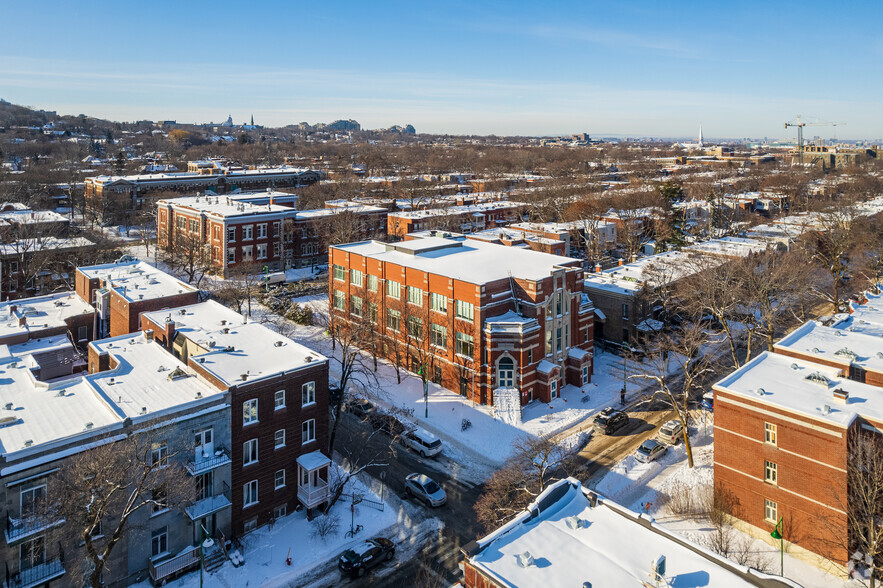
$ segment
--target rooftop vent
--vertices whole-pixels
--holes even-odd
[[[761,387],[760,387],[756,389],[756,392],[758,396],[764,396],[766,393],[765,389]]]
[[[313,357],[309,355],[305,357],[305,362],[308,363],[312,362],[313,361]]]
[[[93,428],[94,424],[91,422],[87,422],[85,425],[85,429],[87,430],[91,430]]]
[[[33,440],[32,440],[29,439],[24,442],[24,447],[31,447],[33,444]]]
[[[835,352],[836,357],[837,356],[849,358],[850,360],[854,360],[858,359],[858,355],[847,347],[844,347]]]
[[[248,376],[248,374],[241,374],[240,377],[242,381],[246,381]]]
[[[144,405],[141,409],[141,414],[147,414],[147,407],[145,406]]]
[[[813,372],[805,377],[805,379],[823,387],[827,387],[829,384],[828,378],[819,372]]]
[[[66,390],[64,389],[60,389],[59,391],[58,389],[57,396],[60,397],[65,397],[66,393]]]
[[[282,347],[284,344],[284,342],[280,340],[281,341],[276,341],[274,344],[275,347]]]
[[[222,319],[220,322],[221,326],[227,325],[225,324],[227,323],[226,319]]]
[[[227,334],[229,334],[230,330],[229,327],[225,327],[222,329],[222,333]]]
[[[526,552],[517,555],[518,562],[521,567],[526,568],[534,565],[534,559],[530,552]]]
[[[577,516],[566,517],[566,522],[567,526],[571,529],[577,529],[586,526],[584,521]]]
[[[823,353],[823,351],[817,347],[814,347],[811,351],[815,354],[819,354]]]
[[[185,309],[182,308],[179,313],[182,316],[187,314]]]
[[[790,367],[794,370],[798,370],[800,366],[798,364],[794,363],[792,363]]]
[[[831,413],[831,409],[830,405],[826,404],[821,407],[820,411],[822,415],[827,415]]]
[[[8,410],[13,410],[13,403],[6,403],[5,405],[5,409]]]
[[[845,404],[849,402],[849,395],[848,391],[838,388],[833,391],[833,399],[838,402]]]

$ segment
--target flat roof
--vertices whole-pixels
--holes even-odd
[[[218,177],[232,177],[272,175],[290,175],[316,171],[309,168],[302,168],[282,166],[271,168],[245,169],[233,169],[226,171],[220,167],[216,173],[208,174],[202,174],[198,172],[182,172],[147,174],[138,174],[122,176],[103,175],[88,177],[85,181],[93,181],[97,183],[110,183],[118,181],[137,182],[151,181],[214,180]]]
[[[816,321],[808,321],[775,343],[773,348],[790,350],[801,354],[839,363],[845,366],[853,364],[874,371],[883,373],[883,339],[878,335],[863,332],[861,324],[851,326],[845,329],[841,328],[827,327]]]
[[[56,237],[38,237],[40,238],[22,239],[15,242],[0,244],[0,256],[13,255],[19,255],[23,252],[33,252],[47,250],[68,250],[89,247],[95,244],[93,242],[83,237],[58,238]]]
[[[708,268],[712,265],[724,263],[724,260],[694,252],[670,251],[642,258],[634,262],[611,268],[598,273],[587,273],[584,282],[585,287],[625,294],[633,294],[641,289],[645,283],[651,286],[658,286],[660,278],[664,279],[666,283],[691,275],[700,269]],[[693,262],[698,258],[702,259],[701,266]]]
[[[475,284],[482,284],[510,277],[532,280],[539,280],[549,276],[554,269],[563,266],[580,268],[580,260],[536,251],[471,240],[462,241],[437,237],[431,237],[389,244],[376,241],[369,241],[333,246],[333,248],[372,258],[382,262],[400,265]]]
[[[753,253],[760,253],[768,250],[769,244],[758,240],[747,238],[726,237],[719,239],[715,239],[695,244],[684,248],[683,250],[687,251],[717,255],[731,256],[736,257],[746,257]]]
[[[21,299],[0,303],[0,339],[10,336],[25,333],[31,338],[38,336],[40,331],[67,326],[66,319],[77,316],[94,312],[94,308],[81,299],[75,292],[62,292],[48,295]],[[25,318],[24,324],[20,324],[22,318]]]
[[[490,212],[502,209],[524,207],[529,206],[525,203],[505,200],[507,201],[496,201],[480,202],[469,205],[464,205],[452,206],[444,208],[435,208],[420,210],[394,212],[390,212],[389,216],[401,218],[408,218],[415,219],[454,215]]]
[[[147,300],[168,297],[187,292],[196,292],[196,288],[142,261],[132,261],[128,262],[113,263],[77,268],[81,273],[89,279],[101,279],[105,286],[115,290],[128,301]]]
[[[841,369],[766,351],[715,384],[715,388],[765,404],[775,406],[844,427],[848,427],[858,415],[883,422],[883,392],[880,388],[851,380],[840,375]],[[840,403],[834,400],[834,389],[841,389],[849,393],[849,403]]]
[[[158,325],[164,325],[168,319],[174,322],[176,331],[206,351],[192,355],[200,364],[202,368],[230,386],[244,382],[251,382],[327,360],[323,355],[273,331],[262,324],[247,322],[246,318],[232,310],[214,301],[142,314]]]
[[[512,587],[539,586],[561,587],[600,586],[639,586],[643,580],[650,582],[651,563],[662,555],[666,556],[666,577],[677,577],[677,586],[688,588],[711,586],[727,588],[759,585],[746,579],[748,571],[653,523],[643,515],[639,515],[601,497],[594,505],[579,482],[571,477],[551,486],[512,521],[477,542],[479,551],[468,558],[470,564],[504,586]],[[526,553],[532,559],[528,565],[521,564]]]
[[[250,202],[251,198],[232,196],[190,196],[158,201],[158,204],[162,203],[182,208],[188,208],[195,211],[222,217],[253,216],[253,215],[273,213],[295,215],[296,211],[291,207],[275,204]],[[264,200],[268,199],[265,195]]]

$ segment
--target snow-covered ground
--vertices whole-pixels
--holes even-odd
[[[713,415],[700,415],[690,431],[693,444],[694,468],[688,468],[683,443],[669,450],[665,456],[649,464],[642,464],[629,455],[599,479],[594,487],[602,495],[636,512],[648,511],[661,525],[702,545],[713,529],[707,518],[673,514],[663,499],[664,495],[688,491],[696,502],[711,495],[713,484]],[[864,585],[856,581],[847,581],[827,573],[815,566],[786,553],[784,559],[785,576],[808,588],[857,588]],[[779,570],[779,552],[777,547],[733,529],[734,536],[733,543],[753,553],[767,566],[767,571],[776,575]],[[703,423],[703,416],[710,417]]]
[[[292,513],[276,522],[272,527],[263,526],[242,538],[244,564],[236,568],[228,561],[211,575],[204,576],[205,585],[226,587],[293,586],[316,576],[327,577],[335,584],[339,575],[334,567],[337,558],[343,551],[371,537],[384,536],[391,538],[396,544],[405,543],[415,534],[415,527],[426,526],[437,528],[437,520],[418,521],[419,511],[386,493],[384,511],[362,504],[355,507],[355,525],[362,524],[364,528],[353,538],[345,536],[351,525],[350,500],[342,499],[334,506],[329,516],[336,516],[339,521],[339,532],[324,539],[311,536],[313,525],[307,519],[305,510]],[[195,571],[165,584],[170,588],[195,588],[199,586],[199,572]],[[379,497],[358,480],[352,480],[347,492],[354,490],[368,499],[379,501]],[[138,584],[138,588],[150,588],[149,580]],[[290,567],[285,563],[289,552],[292,560]]]

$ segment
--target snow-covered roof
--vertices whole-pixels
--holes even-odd
[[[715,389],[744,397],[754,401],[773,406],[846,427],[859,415],[883,423],[883,395],[880,388],[851,380],[841,375],[841,369],[774,353],[764,352],[714,385]],[[842,403],[835,401],[833,393],[838,388],[848,393],[850,402]]]
[[[522,513],[509,523],[478,541],[477,550],[468,560],[471,565],[500,585],[514,588],[528,586],[570,587],[593,586],[640,586],[642,582],[650,582],[651,563],[662,555],[666,557],[666,577],[672,585],[687,588],[706,586],[725,588],[757,585],[746,576],[765,577],[758,572],[750,572],[698,545],[657,525],[643,515],[639,515],[603,498],[596,498],[595,506],[578,480],[567,478],[549,487]]]
[[[539,328],[539,323],[535,318],[525,317],[512,310],[509,310],[503,314],[485,319],[485,326],[493,332],[513,332],[522,333],[527,330],[531,330],[534,328]]]
[[[538,363],[537,367],[537,371],[545,374],[549,374],[558,367],[558,366],[551,362],[547,360],[543,359]]]
[[[198,180],[212,183],[217,181],[217,177],[221,175],[231,181],[239,177],[287,176],[303,174],[310,172],[321,173],[307,168],[301,168],[281,166],[270,168],[244,169],[229,168],[224,173],[202,174],[195,172],[185,172],[150,174],[139,174],[123,176],[103,175],[86,178],[86,182],[91,181],[98,184],[107,184],[119,181],[137,183],[137,182],[186,181]]]
[[[748,238],[725,237],[720,239],[715,239],[689,246],[684,248],[685,251],[733,257],[746,257],[752,253],[759,253],[765,251],[769,247],[768,243]]]
[[[394,212],[389,212],[390,217],[411,219],[432,218],[441,216],[458,215],[472,215],[476,213],[482,216],[485,213],[516,208],[525,208],[529,206],[525,203],[510,201],[490,201],[473,204],[420,210]]]
[[[240,314],[214,301],[207,302],[142,314],[157,325],[164,325],[167,319],[175,322],[175,330],[200,347],[204,352],[190,355],[206,370],[230,386],[246,381],[251,382],[327,360],[324,356],[257,323],[250,323]]]
[[[297,211],[296,218],[299,220],[322,218],[346,212],[361,214],[369,214],[386,213],[388,209],[381,207],[354,203],[349,206],[344,206],[340,205],[329,208],[325,208]]]
[[[56,222],[57,223],[68,223],[69,219],[53,211],[45,210],[17,209],[9,211],[0,212],[0,222],[14,224],[30,224]]]
[[[775,350],[782,349],[817,358],[827,362],[837,363],[847,367],[853,363],[865,369],[883,373],[883,338],[876,334],[867,334],[861,329],[864,325],[860,320],[845,329],[828,327],[816,321],[808,321],[774,344]]]
[[[0,303],[0,342],[9,337],[27,333],[29,338],[38,337],[41,330],[54,329],[67,326],[66,319],[77,316],[94,312],[94,308],[73,292],[61,292],[43,296],[22,299]]]
[[[222,196],[213,195],[189,196],[158,201],[158,204],[166,204],[179,208],[185,208],[208,215],[225,218],[233,217],[252,216],[271,213],[294,216],[296,212],[292,207],[279,204],[279,202],[296,203],[299,197],[293,194],[275,191],[265,191],[261,192],[246,192]]]
[[[300,455],[295,461],[306,470],[311,471],[316,470],[322,467],[330,464],[331,460],[319,451],[319,450]]]
[[[99,279],[103,282],[109,282],[105,287],[109,286],[114,289],[128,301],[147,300],[166,297],[184,293],[197,291],[194,287],[142,261],[113,263],[77,268],[88,279]]]
[[[539,280],[548,276],[555,269],[562,266],[579,267],[580,260],[525,249],[515,248],[478,241],[461,241],[433,237],[393,243],[370,241],[333,246],[337,249],[371,258],[383,262],[392,263],[475,284],[484,284],[511,276],[529,280]]]
[[[657,282],[662,278],[668,283],[693,274],[701,267],[694,262],[695,257],[702,254],[677,251],[671,251],[642,258],[634,262],[595,273],[586,274],[584,283],[585,287],[625,294],[633,294],[641,290],[645,282],[652,286],[663,285]],[[714,263],[724,263],[705,256],[702,267],[707,267]]]
[[[0,244],[0,256],[16,256],[25,253],[32,253],[38,251],[48,250],[59,251],[77,249],[93,246],[94,243],[83,237],[60,238],[52,237],[39,237],[30,239],[22,239],[15,242]]]

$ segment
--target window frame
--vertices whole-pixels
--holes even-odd
[[[255,424],[259,422],[258,413],[258,398],[253,398],[243,402],[243,427]],[[246,414],[247,406],[251,407]]]
[[[768,460],[764,460],[764,481],[765,483],[777,486],[778,484],[778,480],[777,463]]]
[[[386,295],[391,298],[399,300],[401,299],[401,284],[397,281],[386,279]]]
[[[461,300],[455,299],[455,306],[454,317],[463,320],[474,321],[474,310],[475,312],[474,304]]]
[[[774,524],[778,524],[778,506],[777,502],[764,498],[764,521]],[[773,519],[768,516],[771,511],[773,515]]]
[[[282,489],[286,487],[286,472],[285,468],[275,471],[274,476],[274,490]],[[282,475],[282,484],[279,483],[279,476],[280,472]]]
[[[357,269],[351,268],[350,271],[350,283],[354,286],[361,287],[364,283],[364,273]]]
[[[302,408],[312,406],[316,404],[316,388],[315,381],[311,381],[303,384],[302,387]]]
[[[423,307],[423,290],[414,286],[410,286],[406,286],[407,290],[407,302],[413,305]]]
[[[430,310],[441,313],[447,314],[447,304],[448,300],[446,296],[439,294],[430,292],[429,296],[430,306]]]
[[[259,449],[258,438],[253,438],[243,442],[243,467],[258,463],[259,459],[259,454],[258,447]]]
[[[303,421],[302,426],[302,446],[316,441],[316,419],[310,419]]]
[[[243,509],[253,506],[259,503],[259,489],[258,480],[251,480],[243,485]],[[253,500],[249,502],[247,498],[253,491]],[[253,490],[251,489],[253,484]]]
[[[278,450],[286,446],[286,429],[282,428],[274,432],[274,449]],[[279,442],[281,437],[281,443]]]
[[[777,425],[773,423],[765,422],[764,425],[764,443],[772,445],[777,447]]]
[[[281,389],[274,392],[274,410],[280,410],[286,408],[286,393],[285,389]],[[280,401],[280,393],[281,395],[281,404]]]

